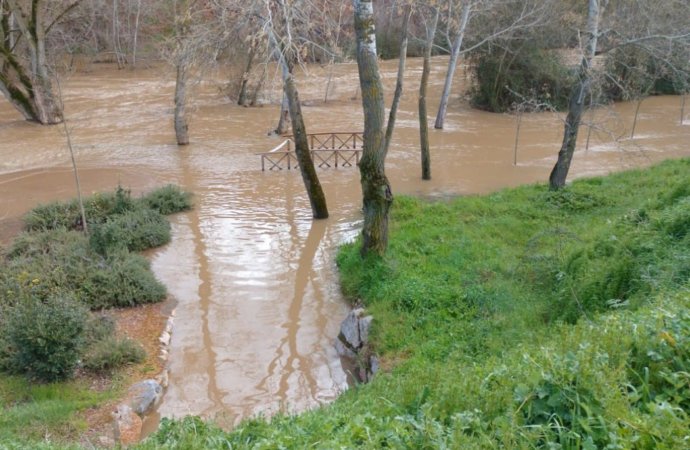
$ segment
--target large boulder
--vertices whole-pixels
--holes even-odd
[[[362,342],[360,338],[360,331],[359,322],[360,316],[364,314],[364,309],[358,308],[350,312],[341,324],[341,333],[345,343],[355,350],[362,346]]]
[[[360,340],[363,345],[367,343],[369,338],[369,334],[370,332],[373,319],[373,316],[368,316],[359,319],[359,336]]]
[[[156,405],[160,399],[163,393],[163,388],[154,380],[147,380],[136,384],[130,388],[129,404],[135,413],[142,417],[148,414]]]

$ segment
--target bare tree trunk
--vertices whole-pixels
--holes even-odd
[[[284,87],[284,95],[287,100],[293,128],[293,138],[295,145],[295,151],[301,174],[310,203],[314,219],[326,219],[329,215],[325,196],[317,174],[311,154],[297,89],[294,80],[292,63],[280,50],[280,46],[272,28],[268,27],[268,37],[277,59],[281,67]],[[286,25],[289,31],[289,20],[285,14]],[[285,4],[281,2],[284,12]]]
[[[517,161],[519,142],[519,136],[523,114],[523,106],[522,104],[518,106],[516,121],[516,133],[514,153],[514,166],[517,166]]]
[[[334,66],[334,61],[335,57],[332,57],[330,62],[329,65],[330,70],[329,71],[329,75],[325,92],[324,103],[327,103],[329,95],[332,78],[333,74]]]
[[[390,184],[385,173],[385,162],[386,154],[384,130],[385,114],[383,88],[379,73],[374,20],[374,10],[372,0],[354,0],[354,19],[357,44],[357,58],[362,96],[364,117],[363,154],[360,163],[360,171],[363,196],[364,221],[362,234],[363,238],[361,253],[362,257],[372,254],[381,255],[386,252],[388,244],[388,222],[390,208],[394,200]]]
[[[681,96],[681,105],[680,120],[680,124],[683,125],[684,123],[685,110],[686,100],[686,95],[687,95],[684,91]]]
[[[635,134],[637,121],[638,119],[640,109],[643,101],[644,101],[644,97],[640,97],[637,101],[633,124],[632,127],[631,134],[630,138],[633,139]]]
[[[21,32],[24,39],[27,54],[27,58],[15,55],[9,41],[3,36],[11,36],[15,29],[11,29],[9,18],[0,22],[0,40],[4,41],[2,51],[0,51],[0,90],[25,119],[43,124],[54,124],[62,122],[62,114],[52,91],[52,85],[49,73],[45,44],[46,36],[44,20],[45,7],[42,0],[32,0],[27,13],[18,0],[6,0],[3,4],[4,13],[10,13],[17,29]],[[27,67],[24,66],[26,59],[28,62]]]
[[[187,37],[191,20],[188,0],[181,0],[181,8],[177,19],[178,23],[178,50],[177,75],[174,102],[175,103],[174,118],[174,126],[178,145],[189,145],[187,115],[187,90],[189,55],[189,50],[187,47]]]
[[[252,43],[248,56],[248,60],[246,68],[243,74],[239,92],[238,97],[237,104],[241,106],[245,105],[247,89],[247,87],[251,73],[252,68],[255,55],[254,45]]]
[[[277,128],[274,131],[275,134],[280,135],[285,134],[290,129],[290,125],[291,119],[290,114],[289,101],[286,93],[284,93],[279,121]]]
[[[454,75],[463,41],[471,10],[469,2],[464,5],[462,13],[462,17],[459,29],[455,39],[453,43],[452,50],[441,100],[435,124],[435,129],[443,129]]]
[[[265,81],[267,73],[267,68],[264,64],[264,69],[258,83],[256,88],[253,94],[251,102],[251,106],[255,106],[256,105],[258,101],[258,97],[263,87],[263,85]]]
[[[293,129],[293,139],[295,143],[295,151],[299,165],[302,177],[310,202],[314,219],[326,219],[329,215],[324,192],[321,185],[312,159],[297,90],[295,85],[291,66],[288,76],[284,83],[284,89],[288,102]]]
[[[589,0],[587,27],[587,42],[580,69],[578,82],[570,98],[568,114],[565,123],[564,136],[557,162],[552,171],[549,179],[550,189],[556,190],[565,186],[568,173],[576,146],[578,133],[583,113],[586,98],[591,86],[591,73],[596,52],[598,39],[600,18],[609,0]]]
[[[430,76],[430,59],[439,16],[440,14],[439,10],[435,9],[431,26],[427,28],[427,38],[424,53],[424,58],[423,69],[419,93],[419,113],[422,169],[422,179],[427,180],[431,180],[431,165],[429,141],[428,118],[426,100],[429,76]]]
[[[119,28],[119,21],[118,0],[113,0],[113,17],[112,21],[113,33],[113,46],[119,70],[124,69],[124,62],[122,58],[122,54],[120,41]]]
[[[408,44],[408,35],[409,23],[412,12],[410,5],[405,6],[403,26],[401,34],[401,41],[399,57],[399,64],[397,77],[396,88],[389,116],[385,138],[385,154],[389,149],[393,134],[397,115],[397,111],[402,97],[404,84],[404,73],[405,69]]]
[[[136,60],[137,46],[138,36],[139,24],[141,8],[141,0],[137,0],[137,8],[135,22],[133,41],[132,52],[132,63],[131,67],[133,71],[136,67]]]
[[[62,97],[62,92],[59,80],[60,79],[56,76],[58,91],[58,95],[60,103],[60,110],[63,117],[63,122],[68,148],[69,148],[77,192],[78,201],[84,234],[88,234],[88,228],[80,183],[77,165],[71,139],[71,134],[65,118],[64,120],[64,103]]]

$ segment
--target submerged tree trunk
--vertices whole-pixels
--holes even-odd
[[[354,19],[357,44],[357,58],[361,89],[364,116],[363,154],[360,163],[360,170],[363,195],[364,222],[362,234],[363,238],[361,252],[363,257],[370,254],[381,255],[386,252],[388,244],[388,227],[389,211],[394,199],[390,184],[385,173],[385,163],[386,153],[384,128],[385,114],[383,88],[379,74],[374,21],[374,10],[372,0],[354,0]]]
[[[248,57],[247,65],[242,77],[237,103],[238,105],[243,106],[245,105],[248,84],[255,56],[255,52],[253,44],[252,45],[249,52]]]
[[[293,138],[295,145],[295,151],[301,174],[310,203],[314,219],[326,219],[329,215],[325,196],[312,159],[306,129],[302,115],[298,92],[295,84],[293,72],[293,63],[281,52],[281,48],[272,28],[267,27],[269,40],[282,71],[284,94],[288,107],[293,129]],[[286,24],[290,23],[285,16]],[[285,5],[281,3],[284,11]]]
[[[312,159],[297,90],[295,85],[291,66],[288,75],[284,82],[284,87],[285,95],[288,101],[290,116],[293,126],[293,138],[295,145],[295,151],[299,165],[302,177],[310,202],[314,219],[326,219],[329,215],[324,192],[321,185]]]
[[[422,178],[425,180],[431,180],[431,164],[429,142],[428,117],[427,112],[427,104],[426,100],[429,76],[430,76],[430,59],[440,11],[435,9],[433,19],[431,25],[427,30],[427,38],[424,53],[423,69],[419,93],[419,112],[420,132],[421,148]]]
[[[460,26],[452,47],[452,51],[447,72],[443,91],[440,104],[435,123],[435,129],[443,129],[454,75],[463,41],[471,10],[470,3],[466,3],[463,8]]]
[[[549,181],[550,189],[556,190],[565,186],[567,177],[577,142],[577,138],[585,105],[586,98],[590,90],[593,65],[596,52],[599,32],[599,26],[602,13],[608,3],[608,0],[589,0],[587,27],[587,42],[581,64],[577,85],[573,91],[570,99],[568,113],[566,120],[562,145],[558,155],[558,160],[551,173]]]
[[[401,35],[401,41],[399,57],[399,64],[397,77],[396,88],[390,112],[385,137],[385,153],[387,154],[391,142],[397,116],[397,112],[403,92],[404,82],[404,73],[405,69],[408,44],[408,31],[411,12],[411,5],[406,5],[404,12],[404,17]]]
[[[191,20],[188,0],[182,0],[178,20],[178,46],[177,75],[174,102],[175,106],[174,111],[174,125],[177,142],[180,146],[189,144],[187,116],[187,87],[189,63],[189,51],[187,44],[187,38]]]
[[[44,22],[44,14],[46,7],[41,0],[32,0],[28,12],[19,0],[5,0],[1,4],[3,19],[0,23],[0,90],[17,111],[27,120],[46,125],[60,123],[63,119],[57,100],[53,94],[46,53],[46,26]],[[12,32],[20,31],[25,43],[23,47],[26,54],[17,54],[17,47],[13,45]]]
[[[290,114],[289,102],[287,94],[284,91],[284,94],[280,112],[280,116],[277,128],[274,131],[275,134],[280,135],[287,133],[289,131],[291,119]]]

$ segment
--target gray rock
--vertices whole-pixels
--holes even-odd
[[[362,344],[360,337],[359,322],[359,318],[363,313],[363,309],[356,309],[350,312],[341,324],[341,333],[345,340],[345,342],[355,349],[358,349]]]
[[[359,319],[359,336],[362,344],[367,344],[373,318],[373,316],[367,316]]]
[[[377,357],[376,356],[372,356],[371,355],[369,364],[370,366],[370,370],[373,376],[374,375],[379,371],[379,362]]]
[[[147,380],[136,384],[130,388],[130,406],[135,413],[143,417],[153,409],[160,399],[164,389],[154,380]]]
[[[334,345],[339,356],[348,358],[353,359],[356,357],[356,354],[349,348],[338,338],[336,338],[334,342]]]

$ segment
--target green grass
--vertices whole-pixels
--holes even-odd
[[[95,392],[88,383],[73,381],[65,383],[45,384],[37,384],[29,382],[24,377],[3,376],[0,380],[0,448],[7,444],[11,448],[34,448],[40,441],[65,442],[75,438],[86,429],[87,425],[78,412],[116,398],[122,393],[117,389],[107,390],[103,392]]]

